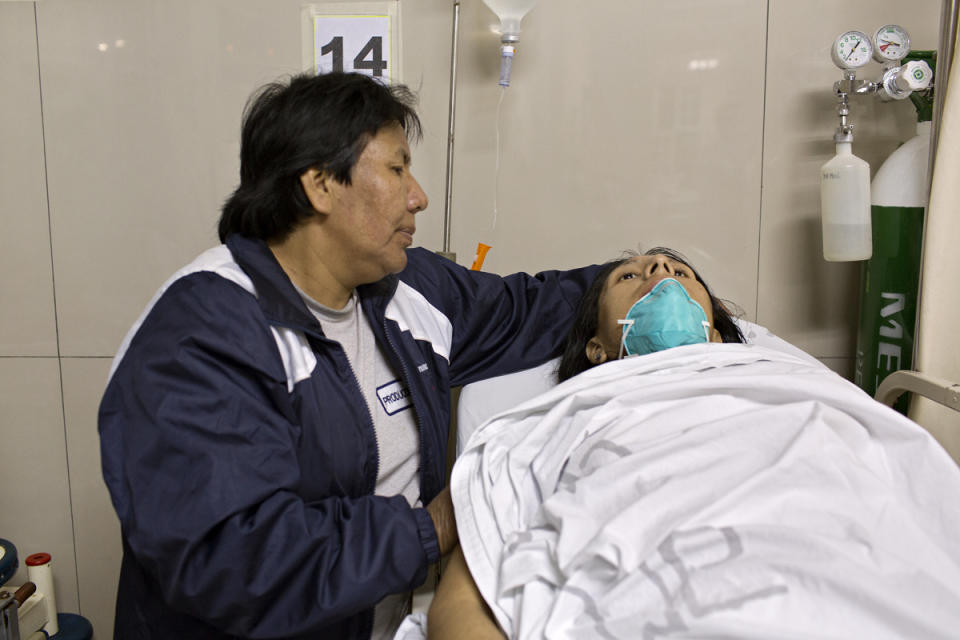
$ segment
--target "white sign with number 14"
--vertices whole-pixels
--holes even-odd
[[[385,82],[392,83],[399,82],[398,63],[399,59],[397,5],[396,0],[388,2],[337,3],[305,5],[303,13],[304,29],[304,63],[309,50],[309,64],[303,65],[317,73],[340,72],[353,72],[364,73]],[[307,34],[309,24],[309,40]]]

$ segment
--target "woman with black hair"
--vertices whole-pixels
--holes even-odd
[[[580,301],[572,328],[567,337],[563,354],[558,370],[558,378],[561,382],[591,367],[622,356],[620,345],[623,341],[623,333],[616,321],[625,317],[633,305],[653,290],[656,285],[665,279],[674,279],[682,286],[688,296],[702,308],[711,328],[706,341],[732,343],[743,343],[743,336],[725,304],[711,292],[707,284],[680,253],[664,247],[655,247],[638,256],[631,256],[605,264]]]

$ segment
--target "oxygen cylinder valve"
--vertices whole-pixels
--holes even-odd
[[[933,72],[929,65],[923,60],[911,60],[901,66],[888,69],[884,74],[881,82],[883,90],[881,97],[887,99],[900,100],[908,98],[913,92],[926,90],[930,85],[933,79]]]

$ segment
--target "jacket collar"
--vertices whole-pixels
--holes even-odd
[[[235,234],[227,237],[225,243],[239,266],[252,280],[259,305],[270,323],[313,332],[322,335],[319,323],[307,308],[304,302],[264,241]]]
[[[232,233],[226,240],[226,244],[237,263],[251,279],[256,290],[258,302],[268,320],[273,324],[304,330],[323,335],[319,324],[264,241]],[[390,275],[380,281],[358,287],[358,293],[362,301],[373,304],[365,304],[368,315],[375,306],[381,314],[397,287],[398,276]]]

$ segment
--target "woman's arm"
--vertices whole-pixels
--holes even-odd
[[[428,637],[432,640],[438,640],[470,638],[474,640],[502,640],[507,636],[500,630],[489,608],[483,599],[468,569],[461,549],[458,545],[451,555],[435,594],[428,613]]]

